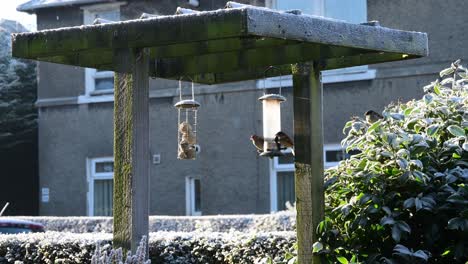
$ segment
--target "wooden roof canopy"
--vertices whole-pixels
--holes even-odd
[[[290,63],[313,61],[319,62],[322,69],[332,69],[414,58],[426,56],[428,52],[428,42],[426,33],[404,31],[381,27],[376,23],[354,24],[327,18],[300,14],[300,12],[285,12],[229,2],[225,9],[167,16],[152,17],[105,24],[80,26],[25,33],[13,34],[12,53],[16,57],[63,64],[117,71],[114,54],[116,50],[132,48],[148,48],[150,55],[149,76],[170,79],[178,79],[182,76],[188,76],[198,83],[212,84],[262,78],[266,67],[273,65],[282,69],[282,74],[290,74],[291,70]],[[269,71],[267,77],[279,76],[279,71]]]

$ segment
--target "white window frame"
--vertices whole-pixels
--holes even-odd
[[[85,94],[78,97],[78,103],[101,102],[108,102],[113,101],[113,96],[114,90],[110,89],[95,91],[95,78],[105,78],[114,77],[114,73],[111,71],[107,71],[99,72],[95,69],[91,68],[85,68]],[[117,2],[113,3],[99,4],[80,7],[83,11],[83,24],[88,25],[94,23],[94,18],[96,13],[114,11],[118,12],[120,18],[120,6],[126,4],[126,2]]]
[[[295,171],[295,167],[294,163],[286,164],[280,164],[279,161],[278,157],[274,157],[274,158],[269,160],[270,174],[270,211],[273,212],[277,212],[278,210],[278,201],[277,197],[278,193],[277,190],[277,186],[278,172],[293,172]],[[288,149],[282,152],[284,153],[289,153],[292,151]]]
[[[294,163],[286,164],[280,164],[278,158],[279,157],[275,157],[269,161],[270,185],[270,212],[278,212],[277,187],[278,172],[295,172],[295,167]],[[338,143],[334,143],[330,144],[324,144],[323,151],[324,169],[330,168],[339,164],[339,162],[326,162],[326,152],[331,150],[334,151],[339,150],[344,151],[345,149]],[[282,153],[288,153],[292,151],[288,149]]]
[[[186,193],[185,198],[186,196],[186,215],[189,216],[200,216],[202,215],[202,211],[195,211],[195,180],[199,180],[201,186],[201,181],[199,177],[195,177],[189,176],[185,178],[185,183]]]
[[[369,69],[366,64],[362,66],[358,66],[339,69],[323,71],[321,73],[321,80],[322,84],[347,82],[354,81],[371,80],[376,78],[376,69]],[[274,77],[272,78],[267,78],[264,84],[263,80],[257,81],[257,88],[275,88],[280,87],[280,77]],[[325,4],[324,0],[308,0],[313,2],[315,11],[317,12],[313,15],[324,16],[325,12]],[[293,87],[292,75],[286,75],[281,78],[281,83],[282,87]],[[266,0],[265,6],[271,8],[276,8],[278,0]]]
[[[327,150],[328,151],[343,151],[344,153],[345,149],[340,145],[342,144],[327,144],[325,145],[324,146],[323,156],[324,164],[324,168],[327,169],[338,165],[339,163],[339,161],[335,162],[327,162],[326,157]]]
[[[106,172],[96,173],[96,163],[105,162],[114,162],[114,157],[101,157],[99,158],[87,158],[86,162],[87,170],[88,193],[87,194],[87,210],[88,216],[94,216],[94,186],[95,180],[108,180],[113,179],[114,173]]]

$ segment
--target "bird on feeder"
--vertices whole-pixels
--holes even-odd
[[[196,140],[196,138],[193,132],[192,128],[190,124],[186,122],[182,122],[179,126],[179,132],[181,136],[181,139],[179,143],[179,152],[178,154],[179,158],[184,159],[193,159],[195,156],[196,150],[195,146]]]
[[[262,153],[264,148],[264,138],[260,136],[253,134],[255,135],[251,135],[250,139],[252,143],[256,148],[258,153]]]
[[[181,134],[181,142],[183,141],[189,143],[187,144],[192,144],[192,145],[196,143],[196,139],[191,125],[190,124],[186,122],[182,122],[179,126],[179,131]]]
[[[281,131],[278,131],[275,136],[275,140],[276,144],[280,144],[278,146],[279,150],[281,147],[282,146],[286,148],[291,148],[291,153],[292,151],[293,156],[295,156],[294,149],[294,144],[291,138],[285,133]]]
[[[372,110],[367,110],[369,111],[365,112],[366,121],[370,124],[374,123],[381,119],[383,119],[383,116],[376,112]]]

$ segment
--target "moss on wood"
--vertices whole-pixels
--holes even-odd
[[[316,228],[324,216],[323,166],[323,132],[322,109],[322,86],[320,82],[320,68],[312,63],[294,64],[292,70],[293,75],[294,109],[294,131],[295,153],[295,184],[297,219],[298,259],[299,263],[311,263],[315,264],[320,263],[320,259],[312,254],[313,245],[317,240]]]
[[[246,31],[244,19],[246,19],[245,10],[231,10],[219,15],[220,11],[212,12],[208,15],[202,16],[196,14],[180,16],[168,16],[142,20],[133,20],[115,23],[48,30],[38,32],[15,34],[13,40],[13,55],[19,57],[33,59],[61,55],[67,55],[74,52],[89,51],[99,49],[105,49],[109,50],[121,48],[144,48],[170,44],[244,36]]]
[[[114,229],[114,238],[113,242],[115,247],[120,247],[127,249],[131,249],[131,242],[129,238],[131,235],[131,223],[132,205],[129,197],[132,193],[131,179],[132,175],[132,149],[131,145],[133,141],[132,98],[132,93],[133,85],[132,74],[115,73],[115,77],[114,94],[115,98],[114,105],[114,193],[113,201]]]

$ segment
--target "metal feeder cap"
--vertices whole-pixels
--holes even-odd
[[[282,102],[286,101],[286,98],[284,96],[277,94],[268,94],[264,95],[257,100],[261,100],[259,101],[267,100],[276,100]]]
[[[201,104],[194,100],[184,100],[177,102],[174,106],[177,108],[187,109],[192,108],[198,108],[200,105]]]

